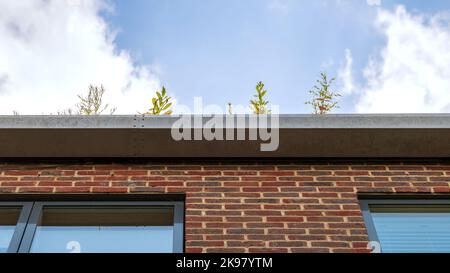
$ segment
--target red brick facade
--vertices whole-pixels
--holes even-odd
[[[359,161],[348,163],[343,162],[291,161],[275,160],[271,162],[232,161],[195,163],[142,162],[105,164],[56,162],[48,163],[0,163],[0,194],[33,193],[157,193],[165,192],[186,194],[185,231],[187,252],[367,252],[368,238],[358,201],[358,193],[410,193],[431,194],[450,192],[450,162],[422,162]]]

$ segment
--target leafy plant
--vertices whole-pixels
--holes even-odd
[[[103,105],[102,99],[105,92],[103,85],[99,87],[91,85],[90,84],[88,94],[85,98],[81,95],[77,95],[80,101],[76,106],[78,114],[83,115],[99,115],[103,113],[109,106],[108,104]],[[115,112],[116,108],[110,109],[110,114],[113,114]]]
[[[317,84],[309,92],[313,97],[311,101],[305,103],[312,106],[315,114],[322,115],[328,114],[331,111],[336,108],[339,108],[337,98],[342,96],[341,94],[331,91],[331,86],[335,79],[335,78],[329,79],[326,73],[322,72],[319,79],[317,80]]]
[[[254,99],[250,101],[250,106],[254,114],[259,115],[270,114],[271,112],[272,111],[268,110],[268,106],[269,102],[265,100],[265,97],[268,91],[264,89],[264,85],[265,86],[263,82],[258,82],[256,86],[256,88],[257,94],[254,95]]]
[[[166,88],[163,86],[161,91],[157,91],[156,93],[156,97],[152,98],[152,103],[153,107],[151,108],[149,112],[145,113],[148,115],[170,115],[174,112],[169,108],[172,106],[171,98],[167,94]]]

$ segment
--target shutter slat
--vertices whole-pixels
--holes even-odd
[[[390,253],[450,253],[450,213],[372,213],[373,220],[378,238],[381,244],[383,252]]]

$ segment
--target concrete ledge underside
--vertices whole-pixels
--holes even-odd
[[[261,141],[174,141],[171,136],[171,128],[179,117],[107,116],[88,117],[74,116],[0,116],[0,158],[450,158],[450,115],[332,115],[328,116],[294,115],[281,115],[279,121],[280,132],[279,149],[272,152],[260,152]],[[205,123],[210,117],[203,117]]]

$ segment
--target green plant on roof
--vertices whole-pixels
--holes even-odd
[[[103,96],[105,92],[105,89],[102,84],[100,87],[90,85],[89,90],[87,96],[79,95],[78,94],[79,102],[76,106],[77,110],[77,114],[84,115],[100,115],[109,108],[109,105],[103,103]],[[113,114],[115,112],[116,108],[110,108],[110,114]]]
[[[151,108],[149,112],[146,113],[146,115],[170,115],[172,114],[172,110],[170,109],[172,105],[171,98],[167,94],[166,88],[163,86],[161,91],[157,91],[156,93],[156,97],[152,98],[152,103],[153,107]]]
[[[271,112],[272,111],[268,110],[268,106],[269,102],[265,100],[265,97],[268,91],[264,89],[264,85],[265,86],[263,82],[258,82],[256,86],[256,91],[258,92],[254,95],[254,99],[250,101],[250,106],[254,114],[259,115],[270,114]]]
[[[317,80],[317,84],[308,92],[313,96],[312,100],[305,103],[312,106],[315,114],[319,115],[323,115],[327,114],[335,108],[339,108],[337,98],[342,96],[339,93],[331,91],[331,86],[335,79],[335,78],[329,79],[326,73],[322,72],[319,79]]]

